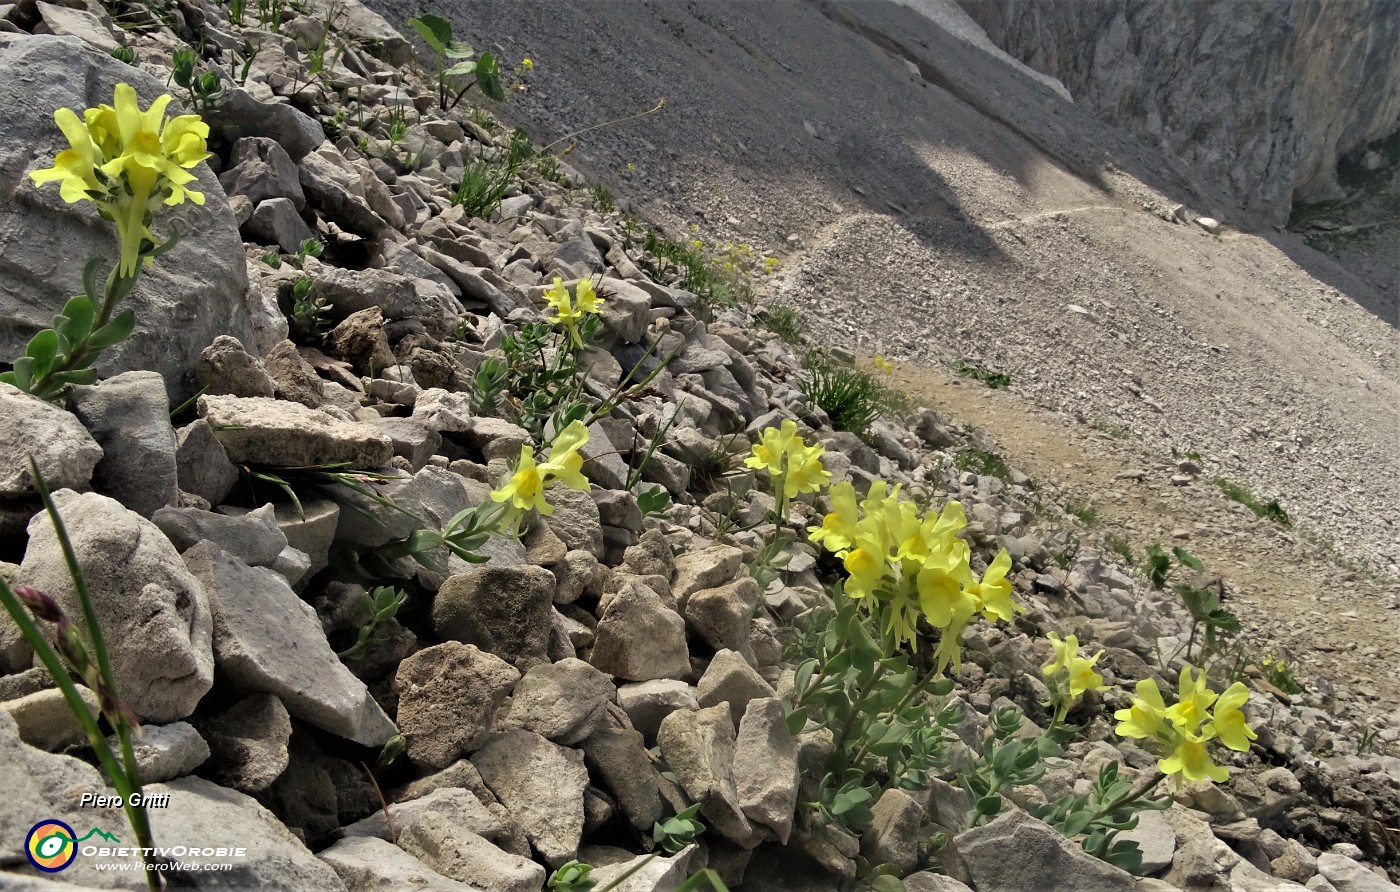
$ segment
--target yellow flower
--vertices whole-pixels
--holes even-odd
[[[206,141],[210,129],[197,115],[185,115],[166,120],[165,110],[172,97],[160,95],[144,113],[139,107],[136,92],[130,85],[121,82],[115,86],[113,104],[84,110],[82,121],[71,109],[58,109],[54,118],[71,146],[58,154],[53,167],[31,172],[30,177],[38,185],[58,180],[63,201],[94,200],[103,216],[116,224],[121,245],[118,275],[129,277],[136,273],[143,239],[156,240],[148,225],[159,204],[174,205],[188,201],[203,205],[204,194],[184,187],[197,178],[188,171],[207,158]]]
[[[595,293],[591,280],[583,279],[576,284],[574,298],[571,298],[561,278],[556,276],[553,280],[553,285],[545,295],[546,302],[556,311],[553,315],[546,317],[549,322],[563,325],[569,334],[570,340],[575,346],[584,346],[578,328],[585,315],[601,313],[602,300]]]
[[[1171,730],[1171,725],[1165,720],[1166,708],[1160,691],[1155,680],[1150,678],[1139,681],[1136,686],[1137,695],[1133,700],[1129,708],[1116,711],[1114,717],[1120,722],[1115,731],[1121,736],[1138,739],[1153,738]]]
[[[544,479],[535,462],[532,448],[527,444],[522,446],[519,462],[516,470],[507,483],[491,493],[492,500],[501,503],[508,503],[510,508],[517,513],[535,509],[546,515],[552,514],[553,509],[544,498]]]
[[[1212,714],[1211,724],[1219,740],[1230,749],[1242,752],[1249,750],[1249,741],[1257,739],[1257,734],[1247,724],[1240,708],[1249,699],[1249,690],[1242,682],[1236,682],[1224,691],[1215,702]]]
[[[589,439],[588,429],[580,422],[574,421],[558,434],[551,448],[550,458],[542,464],[536,464],[532,448],[528,444],[522,445],[520,458],[515,471],[506,483],[491,493],[491,500],[508,505],[508,512],[503,523],[508,527],[513,527],[523,512],[535,510],[546,516],[552,515],[554,509],[545,498],[545,492],[556,480],[576,490],[589,490],[589,481],[580,471],[584,460],[578,451]]]
[[[1010,622],[1017,612],[1025,612],[1026,608],[1012,599],[1013,587],[1005,577],[1011,565],[1011,559],[1007,550],[1002,548],[984,573],[980,582],[973,583],[969,588],[971,593],[977,600],[977,608],[986,619]]]
[[[778,428],[768,427],[761,433],[759,442],[752,447],[750,456],[745,459],[745,466],[765,470],[775,482],[782,480],[784,497],[790,500],[801,493],[816,491],[830,480],[830,474],[823,468],[820,458],[825,452],[824,447],[817,445],[808,446],[798,434],[794,420],[786,419]]]
[[[846,594],[854,599],[874,596],[878,587],[883,583],[889,565],[877,544],[862,541],[845,555],[843,564],[849,575],[845,588]]]
[[[1056,656],[1042,668],[1042,673],[1048,677],[1060,671],[1065,671],[1068,675],[1071,698],[1076,698],[1087,691],[1100,689],[1103,685],[1103,677],[1098,673],[1092,670],[1105,651],[1101,650],[1091,658],[1086,659],[1078,655],[1079,645],[1076,636],[1071,635],[1062,641],[1056,632],[1049,632],[1048,637]]]
[[[1193,733],[1207,717],[1207,711],[1217,698],[1217,695],[1206,687],[1205,671],[1193,680],[1190,666],[1183,666],[1180,674],[1177,704],[1166,710],[1165,717],[1186,733]]]
[[[924,562],[916,577],[916,584],[921,608],[932,627],[943,629],[964,624],[977,612],[977,598],[966,589],[956,575],[957,567],[952,563],[929,560]]]
[[[521,60],[521,67],[527,71],[533,70],[535,63],[531,58],[526,57]]]
[[[851,547],[854,543],[857,525],[860,519],[853,485],[848,481],[843,481],[832,486],[829,493],[834,511],[826,514],[820,527],[808,527],[810,541],[822,545],[828,552],[839,553]]]
[[[1170,754],[1158,761],[1158,769],[1165,775],[1179,774],[1191,781],[1199,781],[1208,779],[1218,782],[1223,782],[1229,779],[1228,771],[1212,761],[1206,745],[1214,732],[1208,729],[1207,733],[1202,736],[1183,734]]]

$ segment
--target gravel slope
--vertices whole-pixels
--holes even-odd
[[[938,367],[962,358],[1011,374],[1020,394],[1063,414],[1064,423],[1116,424],[1148,450],[1197,449],[1225,476],[1285,505],[1303,535],[1319,537],[1400,577],[1400,345],[1390,304],[1290,233],[1225,231],[1217,236],[1165,219],[1178,201],[1247,230],[1255,222],[1176,163],[1087,117],[1054,93],[894,4],[473,1],[450,11],[459,34],[512,60],[528,54],[538,63],[529,94],[513,97],[504,112],[545,140],[668,99],[662,114],[586,135],[567,159],[676,232],[694,223],[707,241],[742,241],[783,254],[784,266],[768,291],[804,309],[818,339]],[[399,0],[371,4],[396,23],[417,9]]]

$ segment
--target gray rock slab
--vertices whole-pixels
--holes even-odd
[[[392,443],[372,425],[338,420],[331,415],[282,400],[225,396],[201,396],[198,402],[199,416],[209,424],[230,460],[279,467],[306,467],[344,462],[354,469],[378,468],[387,465],[393,454]]]
[[[525,832],[534,847],[551,867],[556,868],[577,855],[584,824],[584,792],[589,780],[582,751],[559,746],[532,732],[516,730],[500,733],[470,757],[490,790]]]
[[[172,545],[154,524],[105,496],[61,490],[53,495],[92,595],[122,699],[139,716],[158,723],[186,718],[213,685],[214,655],[212,647],[213,614],[203,584],[189,572]],[[37,515],[29,524],[29,544],[21,570],[21,582],[54,597],[71,621],[83,628],[82,612],[52,526],[46,515]]]
[[[433,870],[421,861],[394,844],[374,837],[356,837],[341,840],[316,855],[334,870],[350,892],[377,892],[381,890],[396,890],[411,889],[417,892],[479,892],[479,887],[447,878]]]
[[[0,497],[33,496],[36,492],[28,465],[31,455],[50,489],[87,489],[104,451],[79,420],[56,405],[22,392],[7,384],[0,384]]]
[[[343,665],[331,649],[314,610],[297,596],[283,576],[267,568],[252,567],[210,542],[201,542],[184,553],[186,564],[208,592],[214,615],[214,651],[221,674],[237,689],[275,694],[294,717],[366,746],[381,746],[398,731],[361,682]]]

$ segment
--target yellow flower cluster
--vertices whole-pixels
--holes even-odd
[[[203,205],[204,194],[184,187],[196,179],[188,170],[207,158],[206,143],[210,128],[195,114],[166,118],[164,112],[172,97],[162,94],[144,112],[139,109],[135,89],[123,82],[115,86],[113,105],[86,109],[81,120],[72,109],[57,109],[55,119],[71,146],[58,154],[53,167],[34,171],[29,175],[37,185],[58,180],[62,199],[70,203],[92,199],[103,217],[116,223],[122,248],[118,274],[126,278],[135,274],[143,240],[157,241],[149,228],[153,213],[161,203],[172,206],[188,200]]]
[[[1050,632],[1047,637],[1051,644],[1054,652],[1054,658],[1042,667],[1042,673],[1049,678],[1060,672],[1064,672],[1069,685],[1069,695],[1071,699],[1077,698],[1087,691],[1097,690],[1103,687],[1103,677],[1092,668],[1105,652],[1101,650],[1091,658],[1086,659],[1078,655],[1079,645],[1076,635],[1071,635],[1062,640],[1056,632]]]
[[[776,487],[781,482],[783,498],[790,500],[802,493],[815,492],[828,483],[830,476],[821,463],[821,457],[825,451],[821,445],[807,445],[797,432],[796,423],[790,419],[783,421],[779,427],[768,427],[761,433],[759,442],[752,447],[751,455],[744,460],[747,467],[766,470]]]
[[[491,493],[491,500],[507,505],[507,513],[502,522],[502,529],[514,529],[523,513],[533,509],[546,516],[551,515],[554,509],[545,498],[545,492],[557,481],[572,489],[587,491],[590,483],[581,471],[584,459],[578,452],[589,439],[589,432],[582,422],[574,421],[562,430],[552,443],[549,459],[537,465],[531,446],[522,445],[520,458],[515,471],[505,483]]]
[[[572,298],[560,277],[554,277],[552,286],[544,297],[554,311],[553,315],[546,317],[549,322],[563,325],[569,334],[571,343],[578,347],[584,346],[578,328],[584,317],[589,314],[601,313],[602,301],[597,295],[591,280],[583,279],[576,284]]]
[[[979,581],[971,571],[969,546],[956,534],[967,525],[963,507],[958,501],[948,501],[941,513],[921,514],[912,502],[899,500],[899,487],[888,490],[885,481],[875,481],[859,504],[852,484],[844,481],[831,487],[830,496],[835,510],[824,517],[822,525],[809,529],[810,539],[841,558],[849,575],[845,590],[848,596],[890,607],[886,630],[900,643],[913,640],[920,616],[942,633],[935,654],[939,673],[950,664],[956,669],[960,664],[962,632],[978,613],[990,621],[1008,621],[1026,609],[1012,599],[1012,586],[1006,575],[1012,562],[1006,549],[1000,550]]]
[[[1219,695],[1208,689],[1204,672],[1194,679],[1190,666],[1181,669],[1177,703],[1168,708],[1154,679],[1140,681],[1130,707],[1116,712],[1118,735],[1148,741],[1162,757],[1158,763],[1159,770],[1166,775],[1180,775],[1191,781],[1210,780],[1222,782],[1228,779],[1228,771],[1212,761],[1206,743],[1215,738],[1230,749],[1243,752],[1257,735],[1246,723],[1241,708],[1249,698],[1248,687],[1237,681]]]

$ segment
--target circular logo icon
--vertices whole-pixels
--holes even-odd
[[[35,824],[28,833],[25,843],[25,852],[31,864],[41,871],[48,872],[58,872],[69,866],[77,856],[76,837],[71,827],[61,821],[50,819]]]

